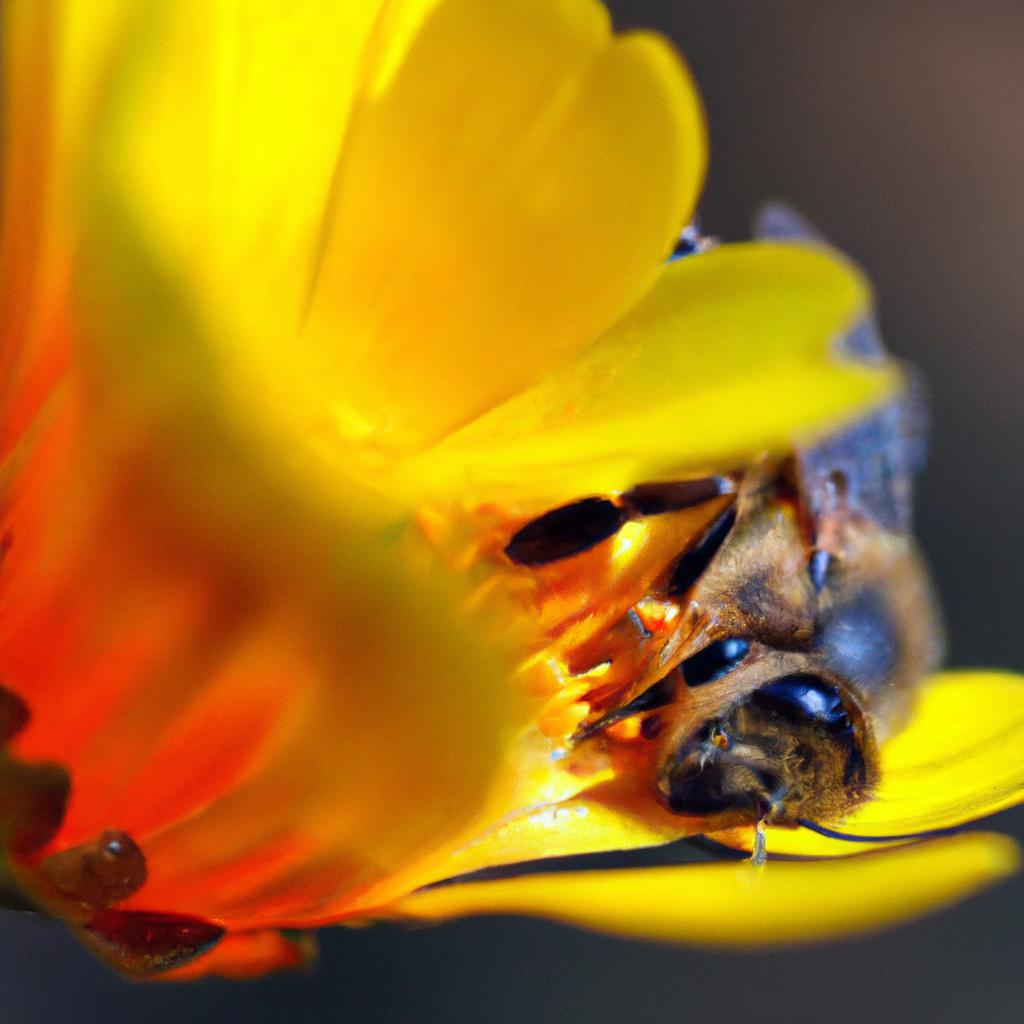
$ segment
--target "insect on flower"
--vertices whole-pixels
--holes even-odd
[[[919,453],[913,391],[866,327],[871,289],[837,253],[774,227],[759,241],[718,245],[688,230],[707,161],[701,106],[679,55],[652,33],[616,34],[597,0],[273,1],[128,0],[4,0],[0,118],[0,842],[4,899],[57,916],[106,961],[134,975],[256,974],[307,960],[310,929],[346,921],[428,920],[505,910],[675,941],[752,944],[814,938],[879,926],[964,896],[1014,871],[1017,847],[999,835],[964,835],[854,858],[863,846],[956,826],[1024,798],[1024,684],[1006,673],[929,674],[940,648],[930,590],[908,534],[909,484]],[[760,856],[767,849],[837,858],[767,867],[719,863],[469,880],[475,871],[566,855],[646,847],[702,833]]]
[[[680,520],[687,523],[685,547],[671,548],[633,590],[599,595],[600,600],[630,608],[598,644],[560,654],[568,665],[593,657],[597,664],[573,674],[595,682],[579,699],[590,705],[587,717],[573,737],[574,757],[593,758],[592,745],[627,748],[669,812],[702,821],[702,832],[747,825],[828,828],[872,797],[879,776],[878,745],[905,724],[917,689],[941,657],[941,633],[930,584],[910,534],[912,476],[923,456],[923,413],[917,389],[904,391],[885,406],[825,439],[722,475],[642,484],[613,497],[588,497],[550,511],[520,527],[505,548],[506,557],[518,565],[553,567],[613,540],[629,524],[656,519],[649,529],[669,533]],[[872,326],[865,322],[841,340],[839,357],[881,363],[886,355]],[[797,235],[800,222],[781,208],[770,208],[762,220]]]

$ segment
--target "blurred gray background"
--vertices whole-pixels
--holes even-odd
[[[877,287],[882,322],[892,349],[923,368],[931,390],[934,419],[931,462],[919,489],[919,534],[934,566],[950,626],[952,664],[1023,667],[1020,607],[1024,604],[1021,458],[1024,288],[1019,251],[1024,231],[1024,7],[1020,0],[625,0],[612,5],[619,24],[657,26],[675,39],[691,62],[707,104],[713,146],[709,184],[701,209],[706,230],[731,240],[747,235],[750,213],[765,198],[787,198],[867,269]],[[0,920],[0,1024],[133,1021],[141,1023],[302,1021],[581,1024],[694,1021],[806,1024],[874,1021],[1019,1023],[1024,1017],[1024,877],[961,907],[881,936],[784,953],[727,955],[630,943],[531,921],[479,920],[413,933],[390,927],[323,933],[323,960],[313,976],[284,976],[241,985],[212,981],[189,987],[128,985],[98,966],[57,927],[35,920]],[[1024,813],[1003,814],[994,824],[1024,838]]]

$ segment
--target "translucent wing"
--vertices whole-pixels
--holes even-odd
[[[815,518],[829,512],[836,498],[837,481],[841,480],[846,504],[853,511],[869,516],[885,529],[908,534],[912,526],[913,477],[922,468],[926,453],[927,414],[923,383],[914,371],[906,367],[907,389],[892,402],[812,447],[798,449],[797,457],[808,504]],[[764,206],[755,217],[754,232],[758,239],[828,246],[827,241],[808,221],[785,204],[777,203]],[[877,364],[889,358],[874,316],[868,316],[835,343],[838,357],[866,364]]]

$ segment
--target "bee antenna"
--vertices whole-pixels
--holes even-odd
[[[920,840],[936,838],[957,834],[962,830],[962,826],[952,826],[908,833],[888,835],[858,835],[845,833],[834,830],[807,819],[798,819],[797,824],[813,832],[826,837],[849,842],[868,843],[876,843]]]

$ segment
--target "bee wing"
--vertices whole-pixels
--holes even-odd
[[[834,511],[837,500],[837,473],[844,480],[841,500],[850,511],[869,517],[889,532],[910,533],[912,525],[913,479],[923,464],[926,448],[925,435],[927,419],[920,381],[913,377],[907,390],[890,403],[843,430],[809,447],[797,450],[797,459],[806,500],[815,518],[822,518]]]
[[[753,237],[757,240],[810,242],[827,245],[827,241],[811,223],[789,205],[782,202],[771,202],[763,205],[756,211],[753,224]]]
[[[920,377],[910,368],[905,368],[907,387],[895,400],[840,432],[796,453],[807,502],[816,518],[833,510],[836,500],[836,473],[842,474],[845,482],[843,500],[851,510],[868,516],[888,531],[910,533],[912,522],[913,479],[925,462],[928,418],[924,388]],[[805,218],[783,203],[770,203],[761,208],[755,217],[754,234],[759,239],[829,246],[827,241]],[[838,358],[875,366],[890,359],[873,314],[866,316],[836,342],[835,351]]]

